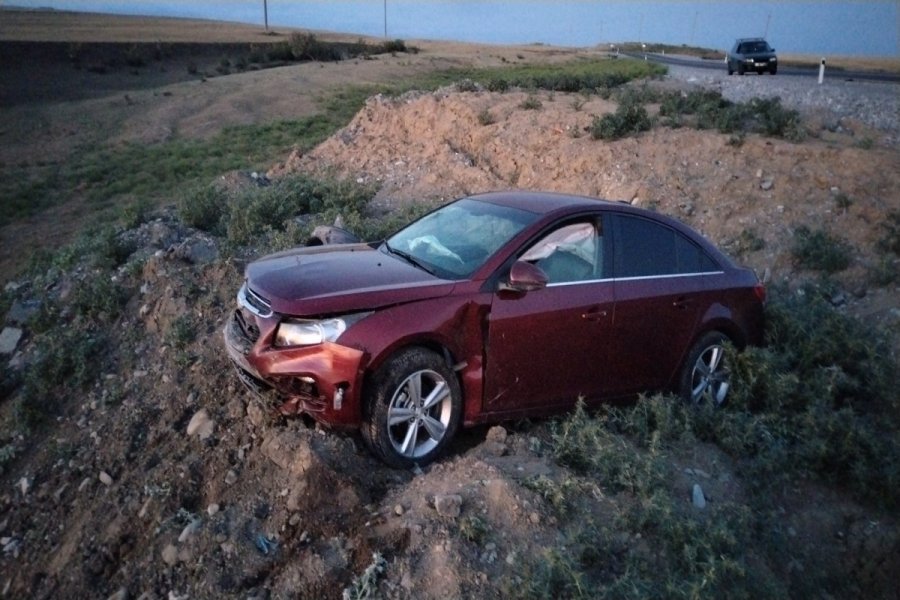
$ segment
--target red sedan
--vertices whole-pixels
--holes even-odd
[[[722,403],[729,389],[723,355],[726,341],[740,347],[761,342],[765,291],[753,271],[736,266],[703,237],[675,219],[620,203],[567,195],[527,192],[502,192],[466,197],[433,211],[381,243],[304,247],[268,256],[250,264],[238,296],[238,307],[225,328],[225,345],[243,381],[256,392],[276,397],[282,414],[304,413],[329,426],[359,428],[373,451],[388,464],[402,468],[431,462],[444,450],[460,426],[550,414],[571,408],[580,396],[589,403],[632,396],[642,391],[675,390],[689,401]]]

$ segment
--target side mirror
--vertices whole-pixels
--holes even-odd
[[[545,288],[548,282],[548,277],[540,268],[526,261],[517,261],[513,265],[510,271],[508,283],[501,284],[500,289],[524,292],[533,291]]]

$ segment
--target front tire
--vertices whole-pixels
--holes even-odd
[[[458,427],[462,410],[462,395],[457,376],[438,353],[422,348],[409,348],[395,355],[375,373],[368,388],[362,433],[365,440],[377,456],[390,466],[398,468],[411,468],[416,465],[423,466],[435,460],[452,440]]]
[[[703,335],[692,348],[688,355],[681,373],[680,386],[680,392],[683,399],[688,402],[695,405],[708,404],[719,406],[725,402],[730,386],[730,373],[725,358],[726,344],[730,342],[729,338],[720,332],[713,331]]]

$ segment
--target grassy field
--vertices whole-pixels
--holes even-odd
[[[232,170],[263,171],[296,148],[306,152],[344,126],[370,96],[376,93],[399,94],[412,89],[431,90],[461,81],[476,81],[489,88],[506,89],[511,86],[562,91],[610,89],[633,79],[664,72],[660,66],[635,61],[582,60],[550,66],[518,66],[439,70],[378,86],[351,86],[328,92],[319,101],[319,114],[301,119],[243,126],[228,126],[209,139],[178,139],[150,145],[133,143],[111,145],[101,142],[85,148],[62,165],[0,165],[0,192],[7,201],[7,209],[0,218],[1,226],[67,201],[75,189],[96,210],[126,211],[133,202],[152,203],[169,198],[178,191]],[[24,166],[33,167],[30,178],[13,176]]]

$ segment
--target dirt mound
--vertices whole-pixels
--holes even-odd
[[[826,231],[851,245],[852,265],[834,278],[854,300],[853,312],[891,320],[890,307],[897,307],[897,291],[869,286],[870,275],[884,255],[875,243],[884,236],[884,215],[900,209],[900,156],[894,149],[860,148],[851,129],[839,135],[810,127],[810,140],[800,143],[751,135],[739,141],[728,135],[694,129],[658,127],[637,136],[611,142],[592,140],[589,130],[594,118],[615,110],[615,103],[594,97],[557,93],[458,93],[450,89],[431,93],[411,93],[396,99],[374,96],[346,128],[306,155],[295,154],[269,172],[273,178],[294,171],[334,170],[381,186],[376,202],[386,208],[423,200],[448,200],[470,193],[512,188],[537,189],[581,194],[628,202],[672,215],[696,228],[761,274],[768,271],[777,283],[817,277],[799,270],[791,253],[796,229],[802,225]],[[527,100],[537,98],[538,109],[526,109]]]

